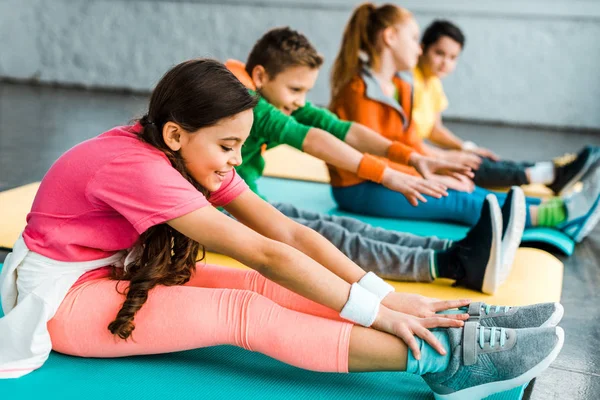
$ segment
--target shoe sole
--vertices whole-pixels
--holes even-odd
[[[502,243],[503,260],[502,265],[502,272],[500,278],[500,284],[504,283],[507,279],[512,269],[516,252],[520,245],[524,230],[526,215],[526,205],[524,191],[519,187],[512,187],[513,195],[511,203],[511,213],[509,219],[505,237]]]
[[[489,202],[491,208],[490,213],[492,217],[492,245],[490,251],[490,256],[487,263],[481,290],[483,293],[493,295],[499,287],[500,283],[501,254],[502,221],[502,217],[501,210],[495,195],[490,194],[485,197]]]
[[[549,367],[552,362],[556,359],[564,343],[564,331],[559,327],[555,327],[558,341],[554,349],[539,363],[523,374],[517,377],[508,380],[493,382],[465,389],[446,395],[434,394],[435,399],[440,400],[476,400],[483,399],[490,395],[506,391],[523,385],[538,376]]]
[[[555,312],[554,312],[548,320],[543,323],[540,327],[553,327],[558,325],[558,324],[561,320],[564,314],[564,307],[559,303],[554,303],[556,308]]]
[[[558,196],[566,194],[570,190],[579,182],[586,173],[590,171],[592,167],[596,164],[596,159],[595,161],[592,153],[588,161],[574,177],[570,179],[557,194]]]
[[[595,227],[598,222],[600,218],[600,197],[599,195],[594,204],[591,208],[587,215],[577,220],[573,221],[566,225],[561,227],[560,230],[570,236],[576,243],[580,243],[591,231]],[[570,232],[570,228],[576,226],[581,219],[585,220],[581,226],[573,232]]]

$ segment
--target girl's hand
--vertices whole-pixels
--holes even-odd
[[[460,175],[456,177],[439,175],[434,175],[428,179],[442,184],[449,189],[451,189],[462,192],[471,193],[475,190],[475,185],[473,181],[463,175]]]
[[[391,310],[383,305],[380,308],[377,318],[372,326],[373,328],[396,336],[405,342],[412,352],[415,359],[420,359],[421,356],[420,351],[414,336],[417,336],[428,343],[441,354],[445,355],[446,351],[441,344],[429,329],[441,327],[461,327],[465,324],[461,320],[439,317],[419,318],[414,316]]]
[[[447,161],[469,166],[474,170],[478,169],[482,161],[482,159],[477,155],[473,153],[468,151],[454,150],[442,150],[442,158]]]
[[[479,156],[486,158],[488,158],[494,161],[499,161],[500,157],[496,154],[490,150],[485,148],[478,147],[472,150],[471,151],[471,152]]]
[[[474,176],[472,169],[477,169],[482,161],[477,157],[478,162],[474,162],[473,160],[455,160],[437,159],[413,153],[409,160],[409,165],[415,168],[424,178],[428,179],[435,175],[448,175],[452,176],[461,175],[471,178]]]
[[[417,206],[419,201],[423,202],[427,202],[423,194],[438,198],[443,196],[447,196],[446,188],[443,184],[407,174],[388,168],[385,171],[382,184],[389,189],[402,193],[413,206]]]
[[[383,299],[382,304],[388,308],[396,311],[422,318],[437,317],[462,320],[467,320],[470,315],[466,313],[448,314],[436,314],[439,312],[462,307],[467,306],[471,303],[471,299],[451,300],[445,301],[416,294],[397,292],[391,292]]]

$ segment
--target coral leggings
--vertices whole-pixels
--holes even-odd
[[[90,280],[72,287],[48,326],[54,350],[69,355],[100,358],[165,353],[225,344],[238,346],[248,350],[259,352],[286,363],[309,370],[329,372],[347,372],[351,324],[342,320],[337,312],[294,293],[268,280],[254,271],[215,266],[198,263],[190,281],[182,286],[158,286],[151,290],[147,301],[134,317],[135,329],[127,342],[111,334],[107,327],[114,319],[124,300],[124,296],[116,291],[117,282],[106,278]],[[121,293],[129,282],[120,282],[118,286]]]

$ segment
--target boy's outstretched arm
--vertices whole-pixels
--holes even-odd
[[[442,122],[441,114],[439,112],[436,121],[429,138],[431,142],[445,149],[469,151],[482,157],[489,158],[496,161],[499,160],[499,156],[490,150],[477,146],[474,142],[464,141],[458,137],[449,129]]]

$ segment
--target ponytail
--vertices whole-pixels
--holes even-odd
[[[334,62],[331,75],[331,84],[332,100],[336,98],[342,88],[346,86],[365,64],[375,69],[380,61],[380,55],[377,46],[377,37],[381,31],[412,16],[411,12],[392,4],[387,4],[377,7],[372,3],[366,2],[356,8],[345,28],[339,52]]]

